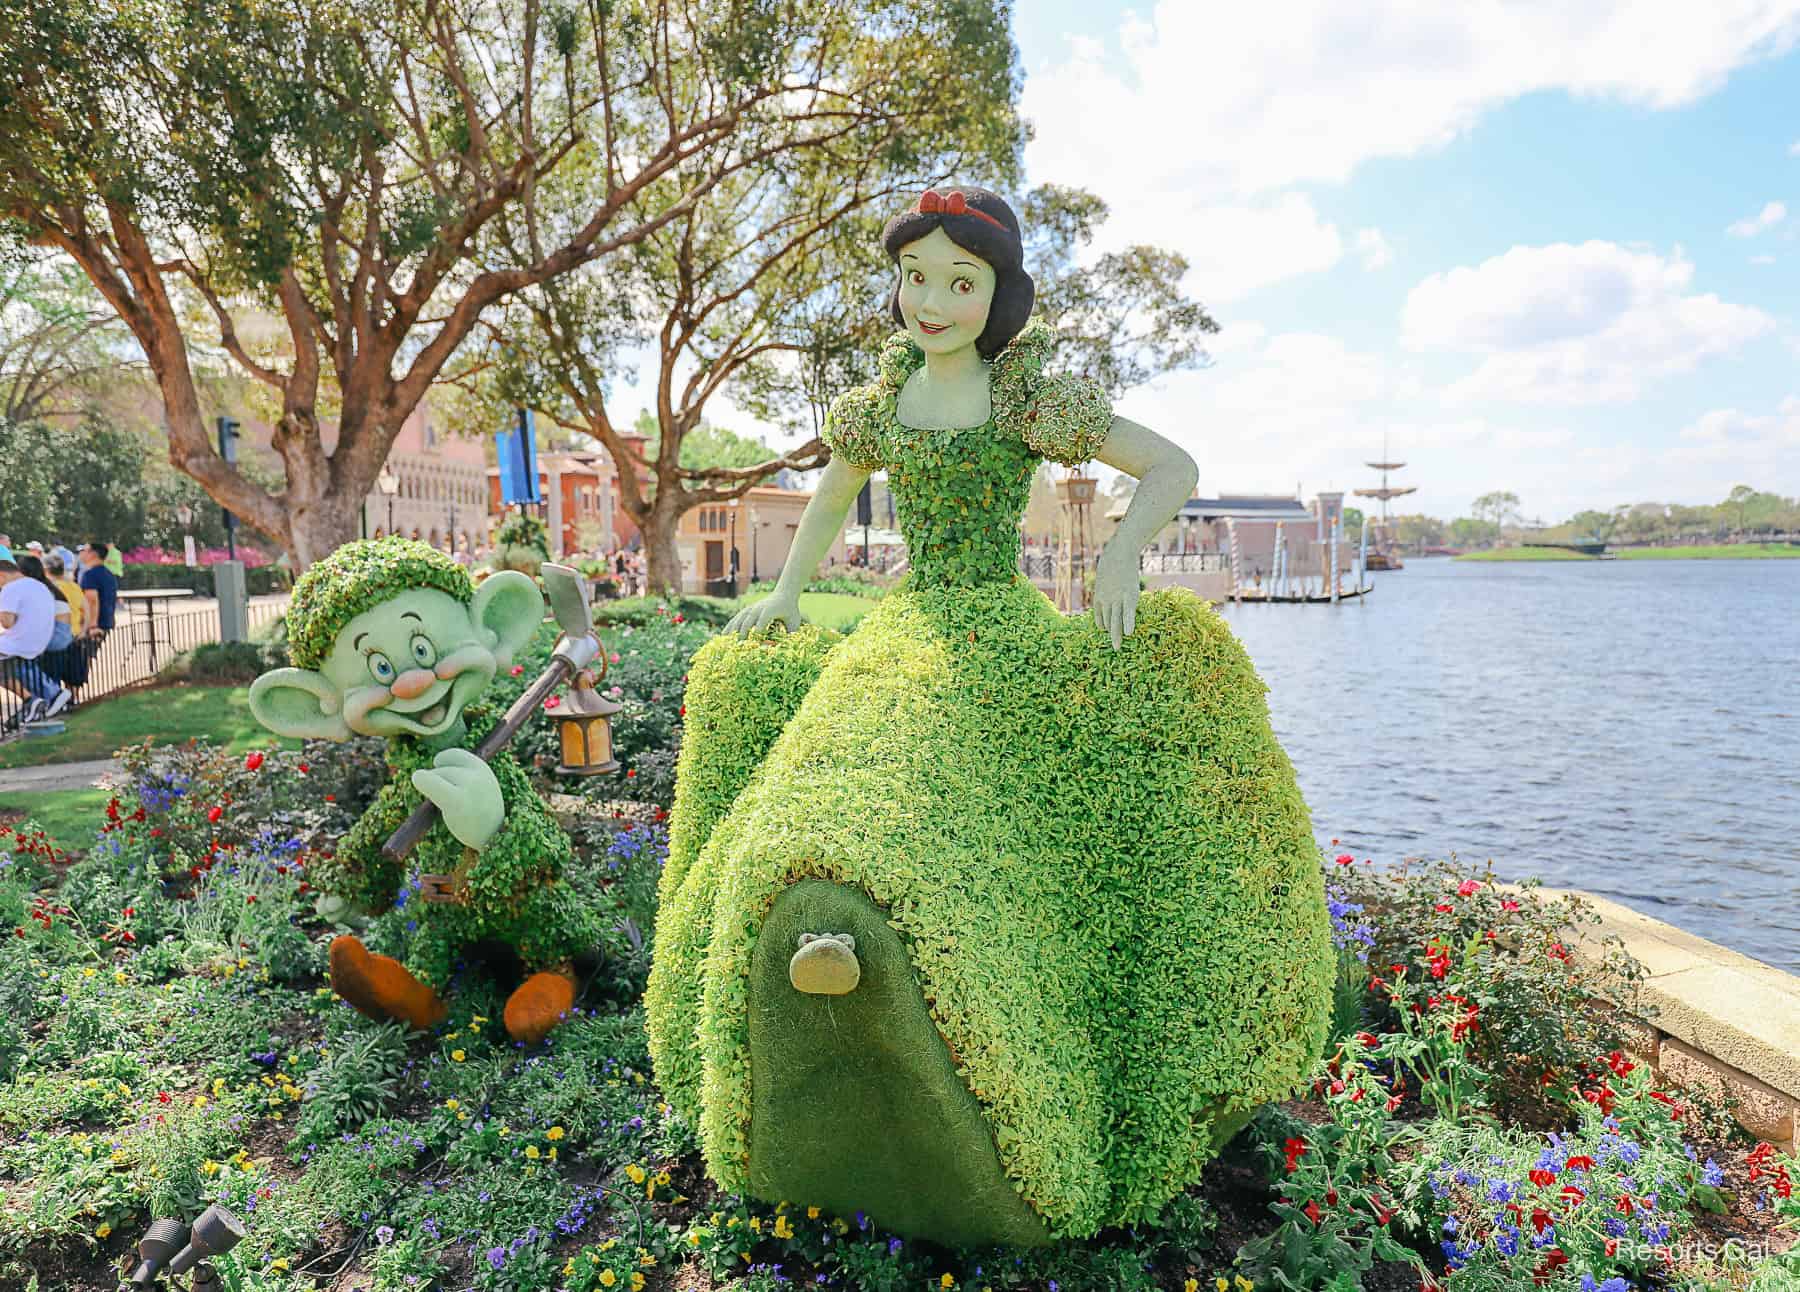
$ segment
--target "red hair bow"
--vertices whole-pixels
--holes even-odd
[[[965,194],[960,190],[953,190],[940,194],[936,189],[927,189],[921,195],[914,210],[929,214],[967,215],[982,219],[1005,231],[1005,225],[995,217],[968,204]]]

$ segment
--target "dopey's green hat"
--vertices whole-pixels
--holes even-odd
[[[316,669],[325,661],[339,632],[358,615],[397,594],[415,588],[435,588],[467,604],[473,600],[474,585],[466,570],[429,544],[397,537],[347,543],[310,567],[296,583],[287,616],[290,657],[297,668]]]

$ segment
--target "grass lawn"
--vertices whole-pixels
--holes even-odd
[[[237,751],[267,744],[275,738],[250,716],[247,687],[184,685],[130,693],[94,702],[68,715],[67,729],[62,735],[18,740],[0,746],[0,768],[109,758],[117,748],[152,738],[158,743],[180,743],[196,736]]]
[[[85,851],[91,845],[111,792],[100,788],[85,787],[76,789],[45,791],[0,792],[0,819],[8,818],[12,812],[24,812],[45,831],[60,849]]]
[[[1467,553],[1452,559],[1460,561],[1485,562],[1557,561],[1580,561],[1597,559],[1577,552],[1555,548],[1505,548]]]
[[[846,630],[878,604],[877,600],[845,594],[804,592],[799,597],[800,611],[806,622],[841,631]],[[743,597],[738,604],[747,605],[762,600],[766,593]]]

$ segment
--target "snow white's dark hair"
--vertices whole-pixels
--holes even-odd
[[[901,248],[941,228],[955,244],[979,257],[995,270],[996,281],[986,326],[974,344],[983,359],[991,359],[1025,327],[1035,301],[1035,283],[1023,267],[1022,227],[1009,205],[996,194],[983,189],[966,187],[942,191],[928,189],[914,206],[892,217],[883,229],[882,246],[897,266]],[[905,326],[899,302],[900,281],[897,277],[888,308],[893,322]]]

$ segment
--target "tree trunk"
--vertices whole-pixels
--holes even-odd
[[[363,497],[349,498],[341,493],[328,495],[290,509],[289,516],[290,553],[296,572],[305,569],[343,544],[359,537],[359,513]]]
[[[680,515],[662,515],[662,509],[653,505],[646,523],[640,525],[647,557],[647,590],[652,594],[672,598],[682,594],[682,566],[676,541]]]

